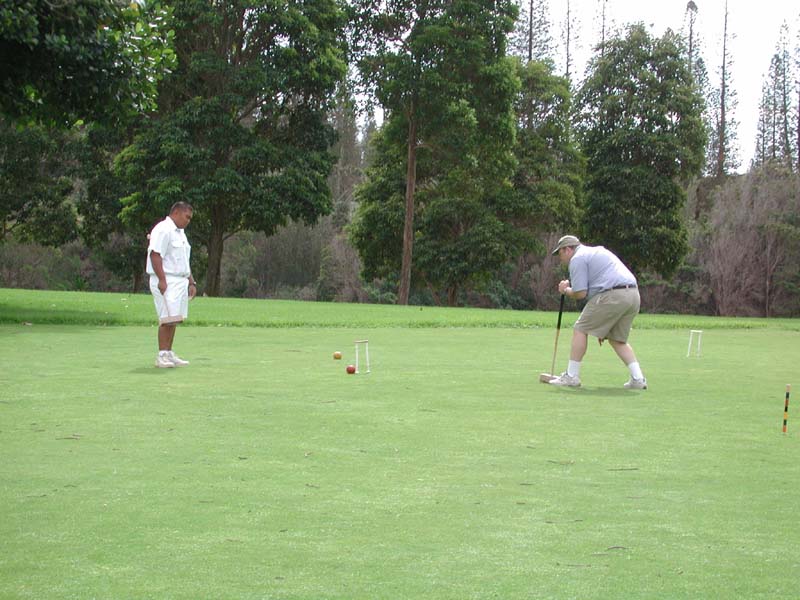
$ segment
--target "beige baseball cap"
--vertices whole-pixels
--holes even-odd
[[[576,246],[580,245],[580,241],[576,236],[572,235],[565,235],[559,239],[558,243],[551,253],[552,255],[556,255],[561,248],[567,247]]]

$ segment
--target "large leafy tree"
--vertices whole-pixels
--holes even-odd
[[[0,103],[0,111],[7,119],[24,122],[35,121],[56,126],[68,126],[79,120],[114,120],[155,107],[156,87],[162,75],[174,66],[174,55],[170,47],[169,12],[157,3],[121,3],[114,0],[80,0],[61,2],[42,0],[12,0],[0,4]]]
[[[571,122],[571,99],[569,79],[552,74],[554,66],[549,62],[533,61],[519,67],[522,87],[515,104],[518,123],[515,150],[518,166],[513,178],[514,193],[520,203],[525,204],[524,219],[520,225],[531,231],[540,233],[574,228],[578,222],[583,201],[583,188],[585,172],[585,161],[578,148]]]
[[[512,30],[517,9],[510,0],[393,0],[389,2],[359,0],[357,5],[365,32],[360,37],[361,72],[387,114],[370,179],[359,195],[362,211],[353,229],[353,239],[363,257],[367,274],[399,272],[398,303],[407,304],[412,283],[412,255],[421,283],[447,291],[449,301],[454,301],[459,286],[481,278],[508,250],[505,234],[510,233],[499,216],[509,195],[508,179],[513,169],[512,149],[514,132],[512,105],[518,82],[512,62],[505,56],[507,35]]]
[[[334,0],[317,0],[312,3],[293,0],[239,0],[223,3],[206,0],[187,0],[175,5],[175,45],[180,68],[160,86],[160,113],[141,128],[133,143],[118,156],[118,172],[137,187],[124,201],[123,220],[144,226],[163,214],[174,201],[184,200],[193,204],[192,238],[208,249],[207,294],[217,295],[220,288],[220,269],[224,240],[239,230],[256,230],[271,234],[289,219],[311,222],[330,211],[331,203],[327,180],[332,164],[333,128],[325,121],[337,84],[345,74],[343,39],[344,13]]]
[[[69,199],[73,189],[70,173],[70,163],[67,136],[61,132],[51,132],[40,126],[15,127],[0,117],[0,243],[6,240],[8,235],[13,233],[18,240],[28,241],[57,246],[75,238],[77,234],[76,213]]]
[[[114,157],[130,142],[130,133],[126,128],[109,127],[98,124],[92,124],[86,128],[75,146],[77,160],[76,171],[81,184],[75,192],[75,205],[80,215],[79,232],[84,243],[93,250],[107,268],[120,277],[131,281],[133,291],[140,290],[144,275],[144,259],[147,243],[145,230],[151,223],[131,223],[120,220],[119,215],[121,208],[120,199],[131,193],[134,186],[116,175],[113,170]],[[199,276],[197,256],[201,253],[195,253],[193,263],[195,277]]]
[[[587,158],[587,202],[584,220],[586,238],[607,245],[621,254],[635,271],[648,268],[666,276],[674,272],[688,251],[687,236],[680,214],[686,198],[684,185],[702,170],[706,135],[702,119],[703,101],[691,76],[679,38],[669,30],[660,38],[652,38],[641,23],[629,27],[625,36],[606,41],[603,54],[593,57],[588,76],[578,95],[578,127],[582,148]]]
[[[176,63],[170,46],[169,11],[154,3],[128,5],[111,0],[84,0],[53,3],[45,0],[13,0],[0,4],[0,117],[0,216],[2,223],[1,243],[10,232],[20,239],[57,246],[76,237],[78,228],[74,199],[74,142],[81,137],[83,122],[98,121],[117,127],[137,114],[156,108],[156,84]]]

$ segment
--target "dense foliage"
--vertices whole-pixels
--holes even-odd
[[[799,315],[796,198],[800,140],[795,89],[797,58],[784,28],[763,87],[757,155],[748,177],[730,175],[736,168],[734,66],[724,47],[720,88],[713,89],[692,28],[686,41],[670,32],[655,40],[639,24],[617,34],[603,24],[601,41],[581,89],[555,74],[546,2],[527,0],[515,25],[515,3],[483,0],[321,0],[264,0],[221,3],[205,0],[124,5],[112,0],[14,0],[0,4],[0,50],[12,58],[0,66],[0,285],[78,289],[142,289],[146,233],[175,200],[188,200],[197,207],[189,235],[193,245],[193,271],[207,294],[327,300],[554,308],[559,267],[543,250],[567,230],[616,250],[639,274],[646,310],[734,314]],[[570,73],[574,13],[567,13],[560,43]],[[710,136],[703,157],[704,125]]]
[[[353,230],[353,239],[365,262],[366,274],[399,274],[398,302],[407,303],[414,272],[413,285],[444,293],[453,304],[460,286],[477,284],[513,254],[513,248],[523,241],[507,220],[512,211],[509,179],[515,166],[511,150],[514,138],[513,99],[519,84],[512,62],[506,56],[506,35],[512,30],[517,8],[510,2],[456,0],[452,2],[392,2],[379,9],[370,2],[358,3],[368,29],[378,35],[376,45],[362,49],[362,77],[371,84],[387,115],[368,185],[359,193],[361,211]]]
[[[172,33],[169,27],[169,12],[157,3],[120,3],[113,0],[84,0],[65,2],[52,2],[45,0],[13,0],[0,4],[0,103],[0,113],[13,120],[35,121],[62,126],[89,119],[115,120],[155,108],[157,84],[161,77],[174,66],[175,57],[170,47]]]
[[[706,134],[702,119],[703,102],[685,61],[680,38],[669,31],[661,38],[653,39],[642,24],[630,26],[625,37],[612,39],[592,61],[589,74],[578,95],[578,127],[588,167],[587,202],[584,222],[587,241],[605,244],[621,254],[635,271],[649,268],[666,276],[673,274],[688,251],[686,230],[681,218],[685,197],[684,185],[702,172]]]
[[[67,136],[61,133],[51,133],[37,125],[17,128],[0,117],[0,244],[13,232],[18,240],[34,241],[42,244],[58,246],[76,238],[77,234],[76,212],[69,200],[73,190],[73,181],[70,177],[67,144]]]
[[[583,189],[585,173],[585,161],[575,139],[571,121],[571,97],[568,79],[553,74],[553,66],[548,62],[532,61],[518,68],[522,86],[515,103],[517,126],[515,154],[518,163],[513,179],[514,195],[524,207],[524,218],[518,225],[540,233],[573,229],[578,224],[583,203]]]
[[[293,0],[249,2],[245,0],[221,4],[200,0],[191,0],[175,5],[175,49],[181,65],[160,87],[160,114],[142,125],[132,144],[118,156],[118,173],[136,189],[124,199],[123,220],[144,225],[163,215],[176,200],[188,201],[195,207],[192,236],[208,249],[207,294],[217,295],[220,288],[220,265],[225,238],[235,232],[250,229],[271,233],[290,218],[311,222],[332,208],[327,180],[332,164],[331,147],[335,134],[325,119],[337,85],[346,72],[341,36],[345,15],[334,1],[298,2]]]

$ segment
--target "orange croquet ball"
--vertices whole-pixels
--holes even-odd
[[[333,358],[337,360],[341,359],[342,357],[342,353],[339,351],[335,351],[333,354]]]

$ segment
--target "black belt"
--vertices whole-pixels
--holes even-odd
[[[624,284],[626,285],[621,285],[615,286],[611,288],[612,290],[627,289],[633,289],[637,288],[637,284]]]

